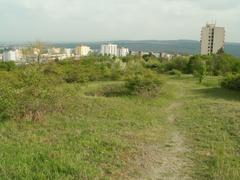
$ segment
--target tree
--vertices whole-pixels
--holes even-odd
[[[189,74],[193,74],[196,70],[197,72],[198,67],[200,66],[201,62],[202,61],[201,56],[197,55],[196,56],[192,56],[189,61],[187,67],[187,71]]]
[[[200,61],[200,63],[199,63],[197,68],[194,72],[194,76],[198,78],[200,84],[201,83],[202,83],[205,77],[206,77],[207,71],[206,62],[204,61]]]
[[[40,63],[42,53],[43,54],[44,53],[45,45],[43,42],[37,41],[32,45],[34,46],[32,46],[37,55],[37,62]]]
[[[224,53],[224,48],[220,48],[217,52],[217,54],[224,54],[225,52]]]
[[[8,62],[0,62],[0,70],[11,71],[15,69],[16,67],[16,66],[15,62],[11,61],[6,61]]]
[[[148,61],[155,58],[156,60],[156,56],[151,52],[148,53],[150,54],[145,54],[143,55],[143,59],[146,61]]]

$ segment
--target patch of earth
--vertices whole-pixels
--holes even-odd
[[[144,144],[139,147],[141,153],[136,159],[134,163],[136,167],[139,177],[135,178],[127,178],[130,179],[141,179],[158,180],[156,179],[163,180],[188,180],[192,179],[190,175],[192,164],[191,160],[186,156],[190,150],[185,143],[185,139],[181,132],[175,127],[174,122],[177,118],[176,112],[178,108],[182,107],[182,103],[174,102],[166,109],[167,116],[167,120],[171,128],[170,129],[168,134],[166,134],[166,138],[163,143],[155,144]]]

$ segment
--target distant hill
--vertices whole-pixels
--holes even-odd
[[[131,41],[125,40],[127,41],[122,40],[124,41],[111,41],[112,42],[110,43],[115,43],[119,45],[120,46],[126,47],[133,51],[158,52],[178,53],[191,54],[198,54],[200,51],[200,43],[199,41],[187,40],[169,40],[165,41],[151,40]],[[106,42],[96,42],[76,43],[58,43],[53,45],[64,47],[73,48],[78,45],[80,44],[84,44],[89,46],[94,49],[100,49],[101,45],[105,43],[109,43],[110,41]],[[230,54],[240,57],[240,43],[226,43],[225,47],[225,51]]]

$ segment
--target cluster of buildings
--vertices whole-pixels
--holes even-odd
[[[70,58],[73,58],[77,60],[81,58],[89,55],[94,52],[89,46],[81,45],[73,49],[69,48],[59,48],[53,47],[42,50],[35,48],[18,48],[4,49],[2,55],[0,52],[0,60],[5,61],[14,61],[18,63],[23,62],[27,62],[40,60],[43,62],[45,61],[62,60]],[[121,47],[116,46],[118,45],[111,44],[101,45],[101,50],[97,52],[103,55],[115,56],[120,57],[124,57],[128,55],[129,53],[129,49]]]
[[[19,49],[10,49],[12,50],[4,51],[3,54],[0,54],[0,60],[7,61],[7,60],[16,61],[21,61],[23,58],[23,54],[21,50]]]
[[[200,40],[201,46],[201,55],[206,55],[215,54],[224,49],[225,39],[225,28],[223,27],[218,27],[217,28],[216,23],[208,23],[202,28],[201,35],[201,42]],[[114,44],[109,44],[105,45],[101,45],[101,54],[104,55],[109,55],[113,56],[122,57],[126,56],[129,54],[136,55],[140,55],[142,56],[146,54],[149,54],[149,52],[130,52],[128,48],[120,47]],[[177,56],[181,56],[178,54],[171,54],[163,52],[159,53],[158,53],[150,52],[157,57],[158,57],[170,60],[174,57]]]
[[[42,51],[40,49],[34,48],[31,49],[30,52],[23,48],[8,49],[4,49],[0,55],[0,61],[7,61],[24,62],[35,61],[40,59],[41,61],[62,60],[69,58],[79,59],[90,54],[94,52],[89,46],[82,45],[73,49],[67,48],[59,48],[53,47],[46,49]],[[217,27],[215,23],[208,23],[202,28],[201,35],[201,55],[216,54],[219,50],[224,49],[225,37],[225,27]],[[98,54],[119,57],[124,57],[130,54],[133,55],[142,55],[149,54],[149,52],[143,53],[145,52],[130,52],[128,48],[122,47],[117,46],[119,45],[113,44],[106,44],[102,45],[100,51],[96,51]],[[165,53],[156,53],[150,53],[158,57],[170,60],[176,55]]]
[[[18,48],[4,49],[2,55],[0,52],[0,60],[5,61],[14,61],[18,63],[23,62],[37,61],[39,59],[42,61],[61,60],[63,60],[69,58],[73,58],[80,59],[81,57],[88,56],[92,51],[90,47],[86,46],[79,46],[74,49],[66,48],[58,48],[54,47],[46,49],[42,51],[36,48]]]
[[[122,47],[118,47],[118,45],[112,44],[104,44],[106,45],[102,45],[101,48],[101,54],[103,55],[107,55],[120,57],[124,57],[128,55],[129,53],[129,49],[127,48]]]
[[[42,60],[48,61],[55,60],[62,60],[70,58],[81,59],[79,58],[87,56],[93,52],[91,48],[87,46],[81,45],[82,46],[78,46],[74,49],[68,48],[57,48],[55,47],[47,49],[47,53],[40,55],[42,56]]]

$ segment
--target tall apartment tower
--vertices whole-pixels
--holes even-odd
[[[122,47],[118,48],[118,56],[121,57],[126,57],[129,53],[129,49],[127,48]]]
[[[107,45],[102,45],[101,48],[101,54],[104,55],[118,56],[118,46],[114,44],[105,44]]]
[[[225,38],[225,28],[223,27],[216,27],[216,24],[207,24],[206,26],[202,28],[201,37],[201,55],[203,55],[216,54],[220,49],[224,48]]]

